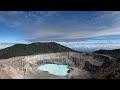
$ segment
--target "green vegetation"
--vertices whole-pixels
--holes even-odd
[[[115,58],[119,58],[120,56],[120,49],[117,49],[113,50],[100,50],[93,53],[103,54],[108,55],[109,55]]]
[[[13,46],[0,50],[0,59],[4,59],[13,57],[20,56],[33,55],[43,53],[51,53],[62,52],[66,52],[70,51],[77,52],[67,47],[61,45],[57,43],[52,42],[48,43],[42,43],[36,42],[38,43],[26,44],[17,44]]]

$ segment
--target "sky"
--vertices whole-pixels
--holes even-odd
[[[42,42],[49,42],[53,41],[77,50],[82,51],[89,52],[101,49],[108,49],[106,50],[112,49],[116,49],[120,48],[120,11],[0,11],[0,49],[13,45],[17,43],[23,43]]]

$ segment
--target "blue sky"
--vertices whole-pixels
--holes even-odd
[[[72,48],[77,49],[85,48],[87,50],[88,48],[91,49],[97,48],[94,50],[101,49],[114,49],[119,48],[120,38],[120,11],[0,11],[0,48],[3,48],[12,45],[16,43],[28,43],[42,41],[54,41]]]

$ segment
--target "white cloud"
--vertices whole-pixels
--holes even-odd
[[[92,23],[99,23],[99,22],[103,23],[103,26],[97,26],[93,27],[95,26],[90,26],[90,23],[88,26],[88,24],[81,27],[85,27],[83,28],[80,27],[82,26],[78,23],[78,25],[74,25],[74,24],[70,26],[69,25],[66,29],[66,27],[56,28],[52,27],[54,28],[49,28],[49,25],[48,27],[48,31],[45,30],[46,33],[44,33],[45,36],[42,35],[42,33],[39,33],[35,32],[31,34],[35,35],[33,34],[37,33],[36,37],[37,36],[43,36],[45,39],[47,34],[48,36],[48,37],[54,35],[54,34],[59,35],[59,37],[55,37],[54,40],[59,40],[64,39],[62,40],[69,39],[74,39],[87,38],[99,36],[103,36],[112,35],[120,34],[120,11],[105,11],[100,13],[103,13],[94,18],[91,24],[92,25]],[[104,23],[110,23],[110,26],[108,26]],[[48,32],[52,32],[50,33],[48,34]],[[103,19],[103,21],[104,22],[100,22],[102,21]],[[104,21],[105,20],[107,20],[109,21]],[[40,30],[42,29],[37,29]],[[44,28],[43,29],[44,31]]]
[[[15,44],[17,43],[0,43],[0,49],[6,48],[14,45]]]
[[[46,21],[48,20],[49,22],[50,17],[51,17],[55,18],[53,17],[57,14],[59,14],[63,12],[55,11],[41,11],[37,12],[33,11],[34,12],[28,12],[28,16],[24,16],[26,15],[24,11],[0,11],[0,22],[6,23],[9,26],[16,29],[26,33],[29,37],[29,39],[34,39],[34,40],[39,38],[51,40],[70,40],[74,39],[87,38],[99,36],[113,35],[120,34],[120,11],[98,11],[99,14],[95,17],[90,18],[91,23],[83,23],[79,21],[82,19],[78,20],[74,17],[67,19],[66,18],[60,23],[64,23],[61,25],[57,25],[52,24],[52,22],[47,23]],[[110,26],[106,26],[108,25],[104,23],[110,23]],[[98,24],[103,24],[99,26],[95,26]],[[104,20],[108,20],[109,21],[104,21]],[[66,25],[66,24],[70,24],[71,25]],[[59,17],[58,19],[60,20]],[[77,18],[79,18],[78,16]],[[56,17],[55,19],[57,19]],[[87,21],[89,21],[88,19]],[[34,13],[36,14],[33,14]],[[54,36],[56,37],[53,37]]]
[[[85,52],[93,52],[101,49],[105,50],[109,50],[118,49],[120,48],[120,43],[102,43],[104,44],[100,43],[88,43],[74,42],[57,42],[59,43],[70,48],[80,51]]]

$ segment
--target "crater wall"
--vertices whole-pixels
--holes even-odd
[[[85,79],[89,77],[91,74],[96,72],[99,68],[103,68],[104,66],[108,67],[113,61],[113,58],[112,58],[108,56],[96,54],[77,53],[73,52],[64,52],[62,53],[57,53],[45,54],[41,54],[28,56],[12,57],[14,58],[4,59],[0,60],[0,78],[5,79],[30,79],[28,78],[37,79],[65,79],[76,78],[81,79],[81,78]],[[52,75],[47,72],[40,71],[37,69],[39,65],[45,64],[47,63],[64,64],[68,65],[69,71],[68,75],[63,77],[59,76]]]

